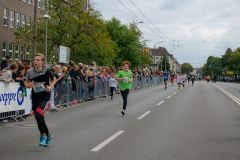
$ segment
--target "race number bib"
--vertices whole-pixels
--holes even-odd
[[[44,83],[35,83],[33,89],[34,89],[34,93],[36,93],[41,92],[46,90],[45,87]]]
[[[124,78],[123,83],[128,83],[129,81],[129,80],[126,76],[125,79]]]

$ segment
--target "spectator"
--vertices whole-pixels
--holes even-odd
[[[71,78],[76,79],[78,79],[76,71],[78,68],[76,65],[72,65],[74,66],[69,66],[69,69],[68,67]]]
[[[13,64],[14,62],[11,58],[9,61],[9,66]]]
[[[25,68],[25,75],[27,72],[31,67],[30,65],[26,65]]]
[[[25,67],[22,65],[18,65],[17,77],[15,78],[15,82],[20,82],[20,85],[23,87],[25,87],[24,83],[25,79],[25,75],[24,77],[25,73]]]
[[[9,82],[7,83],[11,82],[15,82],[12,78],[12,73],[17,71],[18,69],[18,65],[16,64],[12,64],[12,65],[7,68],[6,68],[2,71],[3,75],[1,76],[0,77],[0,81]]]
[[[6,59],[1,62],[1,70],[2,70],[10,66],[9,61],[10,61],[10,57],[8,56],[6,56]]]
[[[53,62],[53,64],[50,68],[54,67],[55,69],[56,63],[57,62]]]
[[[81,81],[84,77],[83,76],[83,66],[81,65],[80,64],[79,69],[77,72],[77,75]]]

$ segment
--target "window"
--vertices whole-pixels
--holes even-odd
[[[18,29],[20,26],[20,13],[17,13],[16,16],[16,28]]]
[[[31,4],[31,0],[28,0],[28,3]],[[33,0],[33,1],[34,1],[35,0]]]
[[[41,0],[38,0],[38,8],[41,8]]]
[[[31,17],[29,16],[27,20],[27,25],[29,30],[31,30],[31,23],[30,25],[31,21]]]
[[[13,11],[11,11],[10,23],[10,27],[13,28],[14,26],[14,19],[15,15],[14,17],[15,12]]]
[[[21,60],[23,60],[24,59],[25,49],[24,45],[22,45],[21,48]]]
[[[23,2],[26,2],[26,0],[23,0]]]
[[[42,8],[45,9],[45,0],[42,0]]]
[[[15,46],[15,59],[18,60],[19,49],[19,45],[17,43]]]
[[[4,8],[4,26],[7,26],[8,16],[8,9]]]
[[[10,43],[9,46],[9,55],[11,59],[13,56],[13,43]]]
[[[27,59],[29,59],[29,53],[30,49],[28,48],[27,47],[26,58]]]
[[[3,42],[3,53],[2,57],[5,58],[6,56],[6,54],[7,42]]]
[[[158,57],[155,58],[158,59]]]
[[[26,15],[22,15],[22,26],[24,29],[25,30],[26,17]]]
[[[32,1],[33,5],[34,7],[35,5],[35,0]]]

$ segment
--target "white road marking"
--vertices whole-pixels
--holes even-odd
[[[156,105],[160,105],[165,102],[163,101],[162,101]]]
[[[116,138],[121,135],[124,131],[121,130],[119,131],[103,142],[91,150],[91,151],[96,152],[103,148],[105,146]]]
[[[143,114],[143,115],[136,119],[141,120],[142,119],[152,111],[147,111],[147,112]]]
[[[167,97],[168,99],[172,97],[170,96]]]
[[[174,94],[178,93],[176,92],[172,93]]]
[[[240,100],[231,94],[220,87],[214,84],[211,84],[220,90],[224,93],[234,101],[239,105],[240,105]]]

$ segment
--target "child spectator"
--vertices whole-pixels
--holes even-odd
[[[111,100],[113,100],[113,92],[114,90],[117,86],[117,81],[115,79],[115,73],[113,73],[112,72],[111,77],[109,80],[110,92]]]
[[[17,64],[13,64],[9,67],[4,69],[2,72],[2,74],[4,75],[0,76],[0,81],[9,82],[7,83],[11,82],[15,82],[12,78],[12,73],[16,72],[18,69],[18,65]]]

